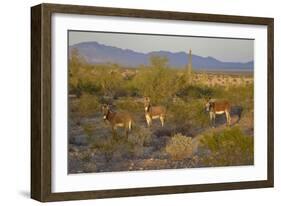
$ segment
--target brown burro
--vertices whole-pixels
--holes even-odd
[[[131,115],[127,112],[115,112],[110,109],[109,105],[106,104],[102,105],[102,109],[103,117],[104,121],[108,121],[110,123],[112,130],[112,132],[113,138],[116,134],[117,127],[121,127],[125,128],[126,136],[127,138],[128,136],[128,132],[130,132],[132,128],[133,119]]]
[[[163,106],[152,106],[150,102],[150,98],[149,97],[145,97],[144,102],[145,116],[148,128],[149,127],[152,125],[152,120],[155,119],[160,119],[162,127],[164,127],[164,123],[166,114],[166,108]]]
[[[210,122],[213,128],[215,125],[215,121],[217,113],[218,114],[225,114],[226,118],[226,123],[228,126],[231,125],[231,119],[230,112],[231,106],[229,102],[230,101],[224,100],[214,100],[210,98],[209,98],[206,103],[205,106],[206,111],[209,112],[209,113]]]

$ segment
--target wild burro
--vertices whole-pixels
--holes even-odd
[[[219,114],[225,114],[226,118],[226,123],[228,126],[231,125],[231,118],[230,114],[231,106],[229,102],[230,101],[224,100],[215,100],[210,97],[205,105],[206,111],[209,112],[209,116],[211,125],[213,127],[215,127],[215,123],[216,115]]]
[[[105,104],[102,106],[103,117],[104,121],[108,121],[110,124],[112,129],[112,133],[113,137],[116,136],[116,131],[118,127],[122,127],[125,129],[126,137],[128,137],[128,132],[130,132],[132,128],[133,119],[131,115],[127,112],[115,112],[110,109],[109,105]]]
[[[152,125],[152,120],[155,119],[160,119],[162,127],[164,127],[164,123],[166,114],[166,108],[163,106],[152,106],[149,97],[145,97],[144,102],[145,116],[148,128],[149,127]]]

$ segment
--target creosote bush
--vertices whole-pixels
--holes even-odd
[[[229,128],[219,132],[215,132],[210,134],[206,134],[201,141],[202,148],[208,151],[209,154],[204,156],[201,161],[203,166],[219,166],[248,165],[253,164],[254,156],[254,142],[253,137],[245,135],[243,133],[239,127],[235,127],[233,128]]]
[[[169,121],[172,121],[178,125],[182,125],[182,126],[191,124],[196,126],[199,127],[203,127],[208,125],[209,123],[208,115],[206,113],[204,109],[204,102],[201,100],[192,100],[194,101],[184,102],[186,101],[174,103],[170,106],[169,111],[170,112],[172,116]]]
[[[190,158],[192,156],[193,150],[192,143],[192,139],[191,137],[187,137],[179,133],[175,135],[171,138],[171,139],[166,146],[165,151],[170,155],[173,160],[182,160],[186,158]]]
[[[142,127],[134,127],[134,131],[129,135],[129,139],[128,140],[134,144],[136,146],[143,147],[144,145],[148,145],[150,144],[152,139],[151,140],[152,133],[149,129]]]

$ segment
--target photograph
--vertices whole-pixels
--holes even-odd
[[[107,172],[151,170],[192,168],[237,166],[254,165],[254,39],[199,36],[188,36],[155,34],[122,33],[112,32],[68,30],[68,166],[68,174]]]

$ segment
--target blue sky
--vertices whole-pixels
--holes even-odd
[[[222,61],[245,62],[252,61],[254,57],[254,40],[244,39],[237,39],[215,38],[179,36],[150,35],[134,34],[112,33],[99,32],[76,31],[69,31],[69,44],[72,45],[83,42],[95,41],[102,44],[113,46],[125,49],[130,49],[139,52],[145,53],[153,51],[158,51],[162,50],[174,52],[180,52],[182,51],[187,52],[192,49],[193,54],[199,55],[204,57],[211,56],[217,59]]]

